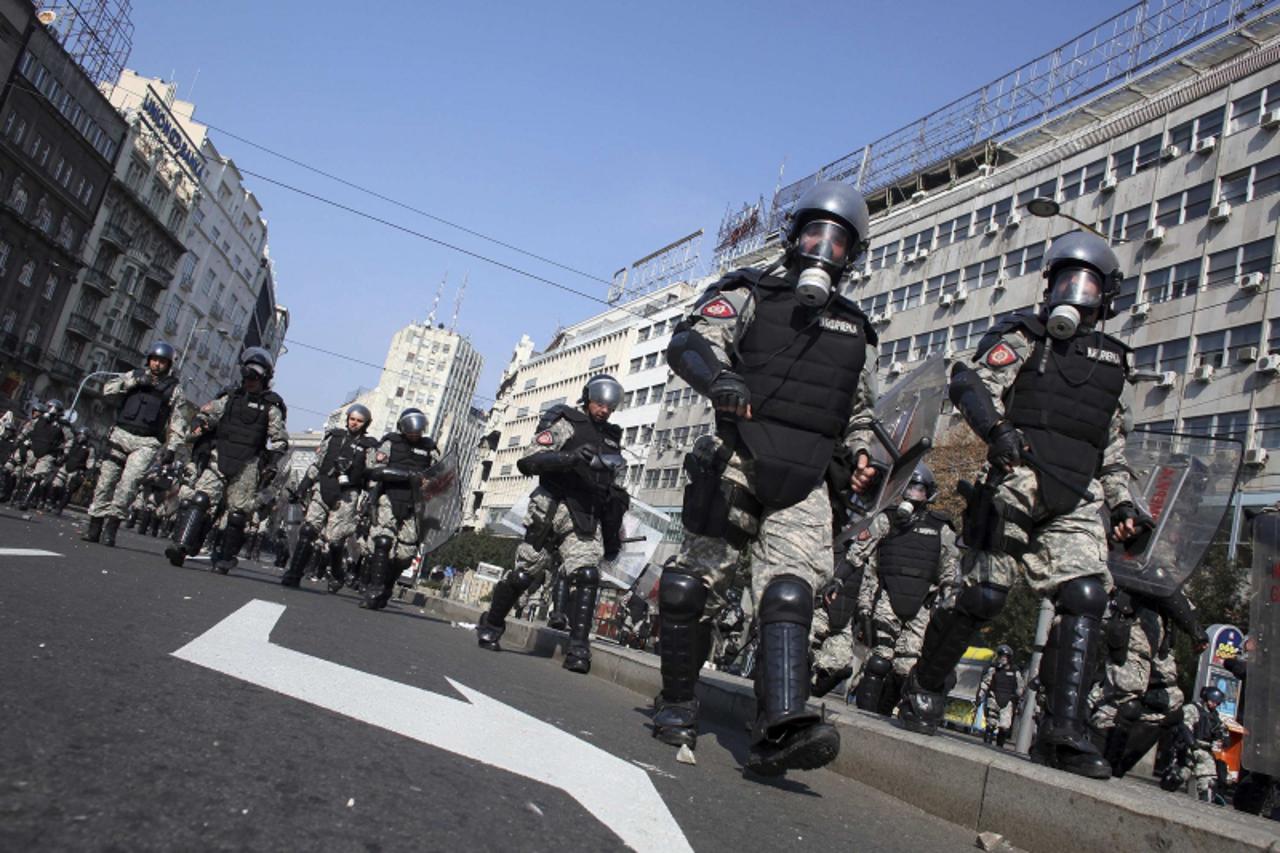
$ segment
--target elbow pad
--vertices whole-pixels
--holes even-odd
[[[370,473],[373,478],[385,483],[399,483],[408,482],[413,473],[405,469],[390,467],[374,468]]]
[[[953,404],[961,413],[969,425],[984,441],[988,439],[992,431],[1003,419],[996,407],[989,392],[977,372],[958,362],[953,369],[948,387],[949,398]]]
[[[701,334],[681,323],[673,335],[666,353],[668,363],[674,372],[701,394],[708,395],[712,383],[720,372],[728,368],[720,361],[708,342]]]
[[[557,451],[543,451],[523,458],[517,461],[517,468],[524,476],[539,476],[545,473],[561,472],[574,468],[581,458],[576,453]]]

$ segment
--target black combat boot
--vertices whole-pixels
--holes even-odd
[[[115,547],[116,541],[117,531],[120,525],[121,521],[118,517],[110,516],[105,519],[102,532],[101,540],[101,544],[108,547]]]
[[[148,529],[150,524],[153,510],[149,507],[144,507],[139,511],[135,520],[134,528],[139,535],[146,535]]]
[[[1045,647],[1039,674],[1045,697],[1045,709],[1032,753],[1033,761],[1089,778],[1106,779],[1111,775],[1110,765],[1089,737],[1087,729],[1088,691],[1101,637],[1101,616],[1106,606],[1106,591],[1100,580],[1091,577],[1074,579],[1063,584],[1054,603],[1058,613]]]
[[[19,509],[24,512],[32,509],[37,503],[40,495],[43,491],[43,482],[38,478],[34,478],[26,490],[20,502]]]
[[[822,697],[826,695],[843,681],[852,675],[852,667],[848,666],[835,670],[830,670],[818,668],[814,670],[813,681],[810,694],[815,697]]]
[[[757,716],[752,732],[752,749],[745,768],[764,776],[780,775],[791,769],[816,769],[832,761],[839,752],[840,738],[834,727],[822,721],[821,715],[807,707],[810,684],[809,661],[809,637],[813,613],[814,593],[809,584],[796,576],[780,575],[769,582],[761,596],[759,615],[759,656],[756,673]]]
[[[345,550],[343,542],[330,543],[328,551],[329,565],[329,577],[327,588],[329,593],[336,594],[341,590],[345,582]]]
[[[316,528],[309,524],[305,524],[300,528],[297,544],[290,557],[288,566],[281,580],[281,584],[286,587],[295,588],[299,587],[307,565],[311,559],[317,534]]]
[[[56,485],[51,485],[43,501],[44,508],[52,511],[60,515],[63,501],[62,498],[65,487]]]
[[[87,528],[81,538],[84,542],[98,543],[102,534],[104,518],[99,517],[90,516]]]
[[[591,666],[590,638],[594,624],[595,612],[599,587],[599,572],[595,566],[580,568],[572,574],[574,586],[569,597],[570,637],[569,646],[562,667],[575,673],[588,674]]]
[[[532,586],[533,577],[525,569],[518,567],[505,575],[494,587],[489,610],[481,615],[477,625],[477,638],[480,647],[494,651],[501,651],[500,639],[505,632],[506,624],[506,617],[511,611],[522,594]]]
[[[378,536],[373,539],[373,551],[370,556],[368,569],[370,583],[364,597],[358,605],[362,608],[372,610],[380,610],[385,608],[390,598],[396,575],[395,561],[391,559],[391,551],[394,544],[392,538],[385,536]]]
[[[873,655],[867,661],[861,678],[855,692],[855,703],[857,708],[874,713],[881,713],[884,690],[886,681],[892,674],[892,662],[884,657]]]
[[[710,651],[710,623],[703,619],[708,591],[701,579],[672,568],[665,569],[659,581],[659,611],[661,670],[663,687],[654,704],[653,735],[660,741],[675,746],[696,747],[699,704],[694,694],[701,667]]]
[[[238,565],[237,557],[244,543],[248,518],[244,511],[236,510],[229,513],[226,525],[223,531],[217,547],[211,555],[211,565],[213,570],[221,574],[226,574]]]
[[[131,507],[128,512],[124,524],[127,529],[133,529],[137,520],[138,512],[137,507]]]

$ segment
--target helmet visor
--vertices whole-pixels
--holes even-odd
[[[587,383],[587,401],[608,407],[610,411],[616,410],[621,401],[623,394],[622,387],[616,380],[606,379],[598,379]]]
[[[1062,269],[1055,273],[1049,296],[1049,305],[1069,305],[1085,308],[1098,308],[1102,302],[1103,285],[1101,279],[1096,272],[1090,269],[1077,267]]]
[[[416,434],[420,435],[425,432],[427,424],[425,413],[417,412],[413,412],[402,415],[398,422],[398,429],[403,434]]]
[[[851,241],[848,231],[842,226],[833,222],[816,220],[806,224],[802,229],[797,240],[797,251],[804,257],[839,268],[844,266],[849,259],[849,252]]]
[[[908,500],[915,502],[923,502],[927,500],[928,492],[926,485],[918,481],[914,481],[908,483],[904,491],[904,497]]]

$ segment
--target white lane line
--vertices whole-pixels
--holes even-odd
[[[59,553],[45,550],[37,549],[11,548],[0,548],[0,557],[6,556],[21,557],[46,556],[60,557],[64,555]]]
[[[286,607],[272,602],[253,600],[174,653],[176,657],[268,689],[565,791],[636,851],[664,853],[693,850],[645,771],[557,728],[450,679],[449,684],[466,698],[462,701],[379,677],[270,643],[270,633]]]

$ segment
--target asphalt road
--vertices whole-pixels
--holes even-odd
[[[243,563],[227,577],[212,574],[203,560],[173,569],[162,556],[162,542],[122,531],[115,550],[78,541],[80,516],[24,518],[10,507],[1,507],[0,529],[0,850],[621,850],[619,837],[565,791],[186,661],[171,654],[255,600],[286,605],[270,636],[271,644],[460,701],[448,678],[560,729],[644,771],[695,851],[782,850],[797,844],[864,851],[972,850],[974,834],[829,771],[797,773],[776,781],[745,775],[746,731],[714,726],[700,737],[697,766],[676,763],[674,751],[649,737],[649,699],[599,679],[569,674],[547,658],[479,650],[472,631],[427,617],[398,602],[381,614],[359,610],[351,593],[331,596],[307,582],[301,591],[283,590],[270,566]],[[14,548],[48,550],[59,556],[6,556]],[[536,757],[545,743],[513,745]],[[582,781],[608,787],[608,777]],[[628,790],[609,791],[625,802]]]

